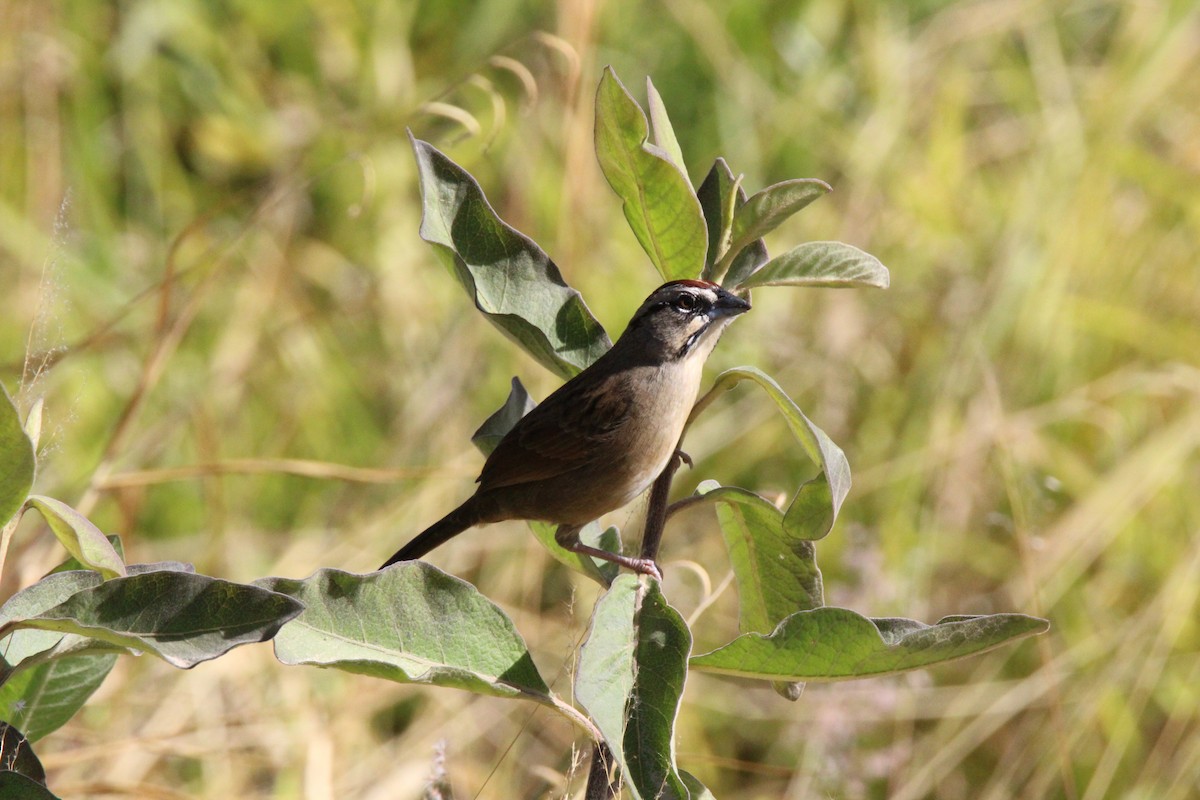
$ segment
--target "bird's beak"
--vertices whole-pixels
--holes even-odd
[[[723,289],[718,289],[718,295],[717,300],[712,309],[711,314],[714,318],[730,317],[742,314],[751,309],[751,303]]]

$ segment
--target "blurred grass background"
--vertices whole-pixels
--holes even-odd
[[[322,565],[366,571],[465,495],[480,463],[467,438],[519,374],[538,398],[556,383],[479,319],[418,237],[419,202],[405,127],[434,142],[476,174],[503,217],[542,243],[614,336],[655,281],[592,157],[591,98],[602,66],[610,63],[638,97],[649,74],[665,97],[695,181],[723,154],[752,190],[789,177],[821,177],[836,188],[767,241],[774,253],[808,239],[842,239],[871,251],[893,270],[890,292],[764,290],[712,358],[713,369],[751,362],[771,372],[848,453],[856,480],[837,530],[819,546],[828,602],[880,617],[1023,611],[1052,619],[1049,635],[980,657],[904,677],[811,687],[795,705],[758,686],[693,674],[679,722],[679,760],[723,798],[1193,798],[1200,788],[1200,81],[1200,10],[1195,2],[718,2],[603,0],[435,2],[121,0],[110,4],[7,0],[0,9],[0,376],[23,406],[47,398],[38,490],[72,502],[123,539],[133,560],[183,559],[218,577],[303,576]],[[78,718],[38,747],[62,797],[413,798],[439,769],[459,797],[563,797],[581,787],[568,724],[519,704],[279,665],[259,646],[182,673],[148,659],[125,659]],[[475,582],[515,617],[545,675],[569,695],[569,661],[596,592],[552,565],[516,523],[462,536],[430,560]],[[707,477],[783,495],[811,469],[766,400],[745,389],[723,399],[688,441],[697,469],[680,476],[678,492]],[[668,595],[687,615],[728,570],[710,510],[677,518],[664,543]],[[33,581],[62,554],[30,520],[19,531],[2,592]],[[732,634],[737,600],[727,590],[696,624],[699,649]],[[637,510],[615,516],[636,537]]]

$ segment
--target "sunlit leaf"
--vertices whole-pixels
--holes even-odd
[[[795,537],[784,529],[784,513],[764,498],[746,490],[734,487],[723,487],[706,480],[697,491],[716,504],[718,519],[737,581],[739,597],[739,631],[769,633],[786,617],[799,610],[813,609],[824,605],[822,576],[815,560],[815,549],[811,541]]]
[[[771,377],[755,367],[745,366],[728,370],[717,377],[712,390],[697,406],[693,414],[699,413],[717,392],[730,389],[745,379],[752,381],[765,391],[775,403],[792,433],[822,472],[820,476],[802,484],[785,515],[784,525],[791,535],[807,539],[820,539],[830,531],[851,484],[850,468],[843,451],[818,427],[807,418],[795,403]]]
[[[790,217],[823,195],[831,191],[831,187],[823,181],[815,179],[792,179],[769,186],[752,195],[738,209],[733,220],[732,237],[734,248],[739,248],[771,232]]]
[[[602,733],[626,779],[626,784],[634,798],[687,798],[689,794],[674,760],[674,726],[686,673],[692,637],[680,615],[667,604],[656,581],[648,581],[644,587],[637,576],[621,574],[595,606],[588,636],[581,650],[575,685],[576,696]]]
[[[565,379],[574,376],[612,346],[610,340],[577,291],[566,285],[556,265],[531,239],[502,221],[494,212],[478,183],[471,175],[427,142],[411,139],[419,173],[423,206],[420,234],[466,290],[484,316],[543,365]]]
[[[686,164],[678,141],[661,96],[648,75],[646,82],[647,90],[647,109],[649,113],[650,125],[654,143],[666,153],[683,174],[687,177]]]
[[[22,425],[18,412],[4,387],[0,384],[0,527],[8,522],[24,504],[33,483],[35,464],[33,446]]]
[[[724,674],[778,681],[832,681],[899,673],[977,654],[1008,642],[1048,630],[1048,621],[1019,614],[1001,614],[973,617],[951,617],[931,626],[912,620],[891,618],[870,619],[844,608],[824,607],[790,615],[771,634],[745,633],[719,649],[691,658],[692,668]]]
[[[264,578],[256,584],[302,601],[305,611],[281,629],[274,640],[276,657],[285,664],[330,667],[398,682],[447,686],[500,697],[523,697],[550,705],[549,688],[536,670],[524,641],[506,614],[471,585],[422,562],[403,562],[380,571],[361,575],[330,569],[319,570],[307,579]]]
[[[37,495],[28,498],[27,505],[40,513],[65,549],[84,566],[98,571],[107,578],[125,575],[127,570],[120,557],[103,533],[84,516],[66,504],[53,498]]]
[[[851,245],[839,242],[819,241],[803,244],[771,260],[758,271],[740,282],[739,288],[750,288],[773,285],[842,288],[865,287],[887,288],[891,282],[889,272],[877,258]]]
[[[610,68],[605,68],[596,97],[595,145],[601,168],[609,184],[622,200],[625,217],[639,242],[662,277],[667,280],[699,277],[704,266],[707,241],[703,216],[699,203],[685,174],[662,148],[648,142],[648,124],[644,113]]]

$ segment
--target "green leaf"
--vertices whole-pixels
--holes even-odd
[[[325,666],[399,682],[447,686],[498,697],[522,697],[553,706],[551,692],[534,665],[524,641],[507,615],[469,583],[448,575],[423,562],[404,562],[378,572],[360,575],[324,568],[306,579],[264,578],[256,584],[301,600],[306,610],[282,628],[273,641],[277,658],[284,664]]]
[[[768,255],[765,243],[760,239],[753,241],[736,253],[724,276],[715,274],[716,263],[725,252],[731,240],[733,221],[736,210],[746,202],[746,194],[724,160],[718,157],[697,192],[705,218],[708,235],[708,248],[703,278],[710,280],[720,279],[726,286],[736,286],[737,282],[749,276],[767,262]]]
[[[737,209],[732,226],[730,253],[736,254],[744,247],[770,233],[788,218],[831,190],[829,185],[817,179],[794,179],[772,185],[756,193]]]
[[[298,614],[302,607],[291,598],[251,586],[173,570],[155,570],[88,585],[99,577],[89,572],[68,572],[51,575],[14,596],[0,610],[0,634],[30,628],[91,638],[116,647],[149,652],[178,667],[187,668],[219,656],[238,645],[263,641],[272,637],[282,624]]]
[[[602,733],[624,775],[633,798],[686,798],[690,796],[674,760],[674,727],[686,674],[691,635],[680,615],[666,603],[657,581],[640,582],[638,577],[621,574],[595,605],[588,637],[581,650],[575,685],[576,697]]]
[[[685,785],[690,793],[690,800],[716,800],[712,792],[699,781],[696,777],[689,773],[681,770],[680,775]]]
[[[33,752],[25,735],[14,725],[7,722],[0,722],[0,771],[19,773],[41,785],[45,784],[45,771],[40,761]]]
[[[611,347],[611,341],[578,292],[567,285],[555,263],[528,237],[503,222],[492,209],[476,179],[433,146],[410,136],[418,168],[423,206],[420,234],[454,275],[486,318],[539,362],[565,379],[574,376]]]
[[[58,800],[57,796],[52,793],[43,785],[17,772],[0,772],[0,798],[7,800]]]
[[[947,618],[932,626],[912,620],[887,618],[873,620],[843,608],[824,607],[790,615],[770,634],[746,633],[719,649],[691,658],[692,668],[723,674],[777,681],[834,681],[899,673],[977,654],[1011,641],[1047,631],[1048,621],[1019,614]]]
[[[489,456],[499,443],[518,421],[531,411],[536,405],[518,378],[512,377],[510,392],[504,404],[486,420],[473,434],[471,441],[485,456]]]
[[[596,96],[595,142],[598,160],[608,183],[622,200],[625,217],[639,242],[662,277],[668,281],[699,276],[704,266],[707,246],[704,219],[699,203],[684,172],[662,148],[648,142],[648,124],[644,113],[610,68],[606,66]]]
[[[713,388],[696,406],[693,416],[700,412],[719,391],[731,389],[743,380],[751,380],[763,389],[775,403],[795,438],[799,441],[815,464],[821,468],[822,474],[802,485],[785,514],[784,525],[790,534],[801,538],[815,540],[824,537],[832,527],[851,484],[850,468],[843,452],[824,432],[807,418],[774,380],[756,367],[744,366],[728,370],[717,377]]]
[[[8,522],[22,507],[32,486],[35,470],[35,459],[33,446],[23,427],[17,410],[4,387],[0,384],[0,527]]]
[[[741,280],[737,287],[745,289],[771,285],[842,288],[865,287],[888,288],[891,278],[886,267],[875,257],[851,245],[839,242],[820,241],[803,244],[771,260],[756,273]]]
[[[120,557],[103,533],[84,516],[66,504],[53,498],[38,495],[28,497],[27,506],[35,509],[42,515],[57,538],[67,551],[82,564],[98,571],[107,578],[118,577],[126,574],[126,569]]]
[[[0,798],[7,800],[59,800],[58,795],[54,794],[40,783],[17,772],[0,772]]]
[[[35,741],[59,728],[72,717],[100,685],[116,663],[116,654],[104,654],[56,658],[29,668],[21,669],[0,687],[0,717],[21,728],[31,741]],[[71,636],[62,636],[60,640],[93,641]]]
[[[717,516],[737,581],[739,597],[739,632],[769,633],[785,618],[799,610],[808,610],[824,605],[822,576],[815,560],[815,549],[811,541],[794,537],[784,529],[784,513],[765,499],[749,491],[734,487],[722,487],[708,480],[697,491],[717,504]]]
[[[663,150],[683,174],[687,177],[686,164],[679,144],[664,103],[661,96],[649,77],[647,77],[647,105],[654,144]]]

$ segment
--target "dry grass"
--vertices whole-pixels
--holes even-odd
[[[555,16],[538,4],[198,3],[57,4],[12,0],[0,9],[0,363],[25,406],[44,394],[48,416],[38,489],[83,507],[138,560],[180,558],[228,579],[307,574],[319,565],[366,570],[464,494],[479,464],[466,439],[519,373],[538,397],[554,382],[477,318],[416,236],[419,208],[404,126],[444,147],[480,177],[503,216],[542,242],[614,334],[654,280],[591,157],[590,96],[601,64],[612,63],[631,88],[651,73],[672,112],[695,177],[722,153],[752,188],[792,176],[824,177],[836,190],[778,233],[773,252],[803,239],[840,238],[870,250],[893,269],[888,293],[763,292],[714,357],[714,368],[752,362],[772,372],[847,452],[857,478],[841,523],[820,549],[829,603],[883,616],[1026,610],[1052,619],[1052,633],[1020,646],[905,678],[811,687],[796,705],[747,684],[693,675],[680,721],[680,759],[721,797],[1191,798],[1200,784],[1200,325],[1200,84],[1200,13],[1192,3],[1031,3],[1014,0],[907,4],[562,1]],[[248,648],[184,674],[147,659],[125,659],[79,718],[38,748],[62,797],[418,797],[444,743],[444,769],[458,797],[564,797],[574,731],[528,706],[277,665],[267,648]],[[544,673],[569,692],[568,663],[596,593],[553,567],[516,525],[466,535],[435,555],[434,563],[474,581],[513,615]],[[693,474],[772,491],[788,490],[805,464],[763,402],[748,392],[731,395],[695,430]],[[710,518],[690,512],[667,533],[666,559],[693,560],[718,585],[727,568]],[[18,532],[4,595],[60,557],[30,524]],[[699,619],[699,639],[714,643],[732,630],[736,599],[727,591]],[[687,615],[702,595],[694,569],[668,565],[666,592]]]

